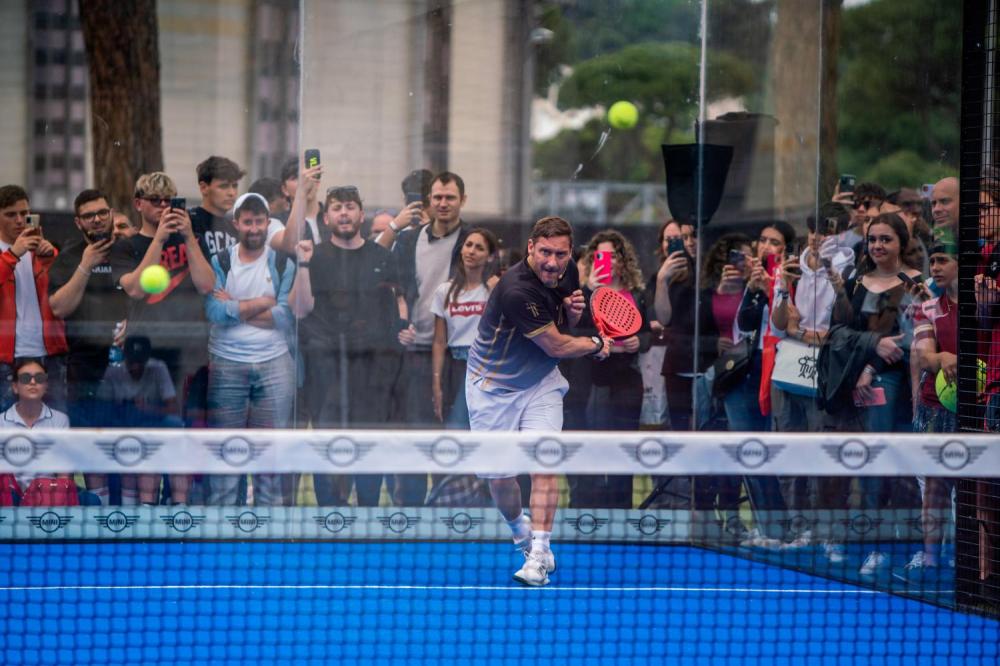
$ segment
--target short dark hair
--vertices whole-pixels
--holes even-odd
[[[820,206],[818,213],[818,219],[822,221],[819,226],[820,232],[826,235],[831,234],[838,234],[845,231],[849,228],[851,220],[851,212],[844,205],[834,202],[826,202]],[[816,232],[817,228],[816,222],[817,218],[814,214],[807,217],[807,227],[810,232]]]
[[[290,179],[297,179],[299,171],[299,162],[297,157],[291,157],[283,163],[281,167],[279,177],[282,184]]]
[[[101,199],[107,200],[106,195],[95,189],[85,189],[77,195],[74,201],[74,213],[78,214],[81,207],[86,204]]]
[[[887,192],[881,185],[871,182],[864,182],[857,185],[853,193],[854,202],[869,200],[877,200],[883,203],[887,198]]]
[[[993,202],[1000,202],[1000,170],[996,167],[986,167],[983,172],[980,182],[980,192],[987,194]]]
[[[465,197],[465,184],[461,177],[454,173],[447,171],[443,171],[436,175],[430,183],[431,187],[436,182],[440,182],[445,185],[451,182],[455,183],[459,191],[460,196]]]
[[[534,242],[541,238],[551,238],[563,236],[569,237],[571,246],[572,246],[573,232],[569,222],[562,218],[557,216],[547,216],[537,221],[533,227],[528,240]]]
[[[227,158],[213,155],[196,166],[198,183],[210,184],[213,180],[238,181],[246,174],[235,162]]]
[[[417,169],[410,172],[401,182],[401,188],[404,195],[412,193],[420,193],[422,201],[425,205],[428,203],[428,198],[431,185],[434,179],[434,175],[429,169]]]
[[[11,184],[0,187],[0,208],[5,208],[11,206],[21,200],[29,200],[27,192],[20,186]]]
[[[331,200],[336,200],[342,203],[353,202],[357,204],[362,210],[364,207],[358,188],[355,186],[347,185],[349,186],[338,186],[332,187],[327,190],[324,206],[325,210],[329,208]]]
[[[772,228],[779,232],[783,237],[786,247],[791,246],[794,242],[796,237],[796,233],[793,227],[787,222],[780,220],[776,220],[765,225],[762,229]]]
[[[123,345],[123,352],[124,358],[128,361],[140,363],[144,363],[149,360],[151,353],[151,342],[149,338],[145,336],[130,336],[125,341]]]
[[[44,371],[48,372],[48,368],[44,358],[38,357],[19,357],[14,359],[14,362],[11,367],[13,372],[8,377],[8,381],[13,381],[24,367],[29,364],[36,364],[42,367]]]
[[[256,180],[249,187],[248,192],[260,194],[270,203],[284,198],[281,187],[282,187],[282,182],[270,177],[264,177]]]

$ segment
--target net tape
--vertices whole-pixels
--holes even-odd
[[[989,435],[737,433],[507,432],[365,430],[78,430],[14,432],[0,436],[0,472],[169,473],[352,473],[486,473],[506,469],[523,473],[612,474],[903,476],[923,475],[941,477],[1000,476],[1000,437]]]

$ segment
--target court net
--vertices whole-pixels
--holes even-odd
[[[316,663],[374,657],[388,663],[443,663],[472,660],[522,664],[524,642],[549,663],[578,663],[586,659],[635,664],[677,659],[684,663],[900,662],[914,658],[995,664],[1000,655],[999,441],[987,436],[742,434],[738,433],[505,433],[365,431],[73,431],[9,435],[0,441],[0,470],[30,489],[20,505],[0,507],[0,622],[1,662],[101,664],[155,661],[165,663]],[[527,508],[531,474],[555,475],[558,498],[550,542],[558,566],[542,589],[522,588],[510,577],[524,562],[483,481],[474,472],[518,471]],[[156,485],[155,503],[139,504],[128,487]],[[190,485],[185,504],[174,503],[170,485]],[[112,491],[93,493],[95,483],[107,483]]]

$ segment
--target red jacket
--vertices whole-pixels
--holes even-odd
[[[15,270],[19,259],[8,249],[0,254],[0,363],[12,364],[14,360],[16,330],[16,301]],[[44,345],[48,356],[67,353],[68,349],[65,334],[65,324],[62,320],[55,317],[50,307],[48,294],[49,278],[48,270],[56,256],[43,257],[33,256],[32,265],[40,311],[43,322]]]

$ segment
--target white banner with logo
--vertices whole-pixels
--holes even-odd
[[[309,430],[236,431],[208,430],[79,430],[55,431],[0,431],[0,472],[23,473],[251,473],[264,472],[287,473],[487,473],[499,470],[529,473],[610,474],[647,474],[824,475],[891,476],[903,475],[1000,477],[1000,436],[978,435],[727,433],[553,433],[362,430],[343,431]]]
[[[78,506],[74,507],[17,507],[0,509],[0,540],[122,540],[141,539],[276,540],[295,539],[500,541],[510,544],[510,530],[493,507],[468,508],[438,507],[332,507]],[[873,541],[922,541],[924,528],[947,529],[948,516],[943,514],[935,521],[922,520],[919,507],[908,510],[759,512],[754,516],[758,524],[774,523],[790,540],[771,543],[748,541],[748,532],[732,530],[733,525],[717,519],[714,513],[673,510],[559,509],[553,528],[553,539],[562,542],[686,543],[703,541],[713,545],[744,545],[784,550],[824,538],[844,542]]]

